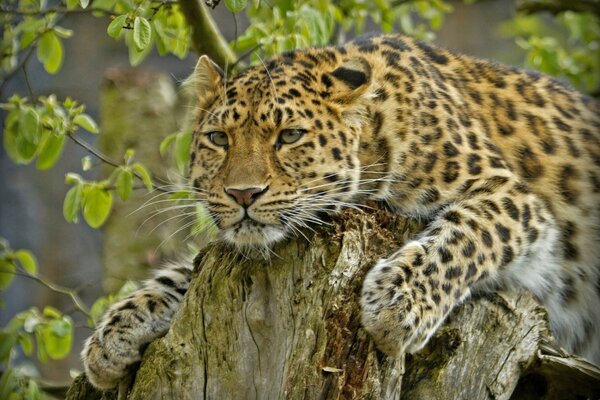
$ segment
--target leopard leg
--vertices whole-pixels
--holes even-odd
[[[404,352],[414,353],[422,348],[453,308],[469,296],[473,287],[487,281],[495,281],[505,273],[515,268],[522,268],[527,258],[547,248],[548,244],[556,242],[557,231],[551,215],[535,195],[517,190],[520,186],[512,179],[507,178],[494,181],[483,181],[475,185],[459,199],[439,212],[434,220],[418,239],[407,244],[389,258],[379,261],[367,275],[364,282],[361,301],[363,324],[381,350],[394,357]]]
[[[101,389],[113,389],[130,374],[131,367],[140,361],[145,347],[152,341],[162,336],[168,331],[172,317],[188,288],[192,273],[193,266],[190,262],[188,265],[178,264],[171,264],[160,270],[138,290],[109,308],[98,325],[93,335],[86,341],[82,354],[83,364],[88,378],[93,385]]]

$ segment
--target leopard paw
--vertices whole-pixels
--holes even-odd
[[[136,293],[111,307],[93,335],[87,341],[82,353],[83,362],[86,374],[89,380],[95,387],[105,390],[114,388],[129,377],[137,364],[141,361],[144,350],[151,341],[164,335],[169,328],[173,311],[168,303],[157,294],[150,291]]]
[[[361,301],[363,326],[370,334],[379,349],[388,355],[396,357],[405,352],[413,353],[421,349],[433,334],[449,312],[450,306],[443,304],[441,297],[420,271],[427,256],[425,248],[417,241],[409,243],[400,251],[386,260],[380,260],[372,270],[367,274],[363,287]]]

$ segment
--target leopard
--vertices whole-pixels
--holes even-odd
[[[213,217],[221,241],[242,252],[252,249],[267,249],[332,213],[373,200],[393,213],[426,221],[423,231],[375,263],[364,278],[360,300],[362,325],[382,352],[393,357],[421,351],[449,314],[474,293],[526,289],[546,308],[552,334],[566,350],[600,364],[600,105],[567,84],[544,74],[458,54],[404,35],[368,35],[338,46],[293,50],[229,76],[207,56],[200,56],[193,74],[196,102],[188,177],[197,199]],[[148,343],[164,335],[191,282],[192,263],[175,263],[159,270],[135,293],[111,306],[83,348],[82,357],[88,378],[97,388],[110,389],[121,383],[140,360]]]

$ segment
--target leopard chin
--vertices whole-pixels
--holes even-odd
[[[245,219],[235,225],[221,231],[221,235],[223,240],[237,248],[244,249],[256,247],[260,247],[267,248],[280,241],[286,237],[283,226],[270,225],[266,225],[249,219]]]

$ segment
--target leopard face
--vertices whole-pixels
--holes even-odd
[[[360,60],[351,60],[340,67],[321,72],[314,70],[309,62],[299,62],[283,56],[262,67],[254,68],[229,79],[207,58],[200,58],[195,73],[199,104],[191,157],[190,177],[200,200],[208,209],[219,229],[223,239],[237,247],[267,246],[291,234],[296,233],[308,223],[319,223],[319,213],[346,205],[358,190],[360,167],[358,156],[361,108],[359,99],[367,90],[370,77],[369,64]]]

